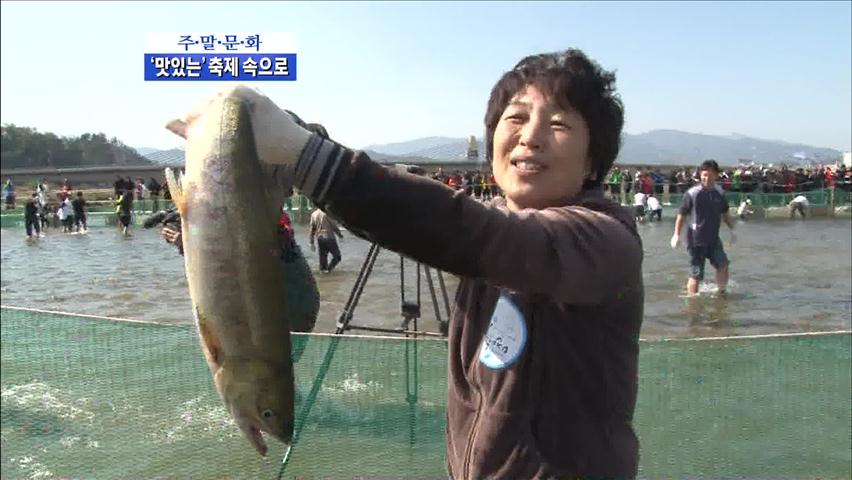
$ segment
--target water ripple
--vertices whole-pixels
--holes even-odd
[[[668,245],[672,223],[640,227],[645,255],[643,264],[646,293],[644,337],[746,334],[852,328],[852,237],[848,220],[810,219],[804,222],[751,222],[738,224],[738,244],[725,248],[731,260],[731,281],[728,300],[713,299],[715,288],[710,281],[701,286],[704,296],[694,299],[681,299],[689,269],[685,249],[672,250]],[[132,237],[124,238],[113,228],[95,227],[86,235],[64,235],[50,229],[46,238],[29,242],[21,229],[2,229],[2,264],[2,300],[4,304],[171,323],[192,322],[183,262],[173,247],[166,245],[155,230],[134,229]],[[384,249],[378,258],[355,313],[353,323],[394,328],[400,324],[399,257]],[[370,245],[350,235],[341,244],[343,261],[331,275],[317,275],[322,303],[317,331],[333,332],[338,315],[346,302]],[[418,326],[428,330],[437,330],[425,277],[421,287],[424,318]],[[406,262],[406,300],[414,298],[414,263]],[[302,246],[308,246],[305,225],[297,225],[297,238]],[[318,269],[317,255],[304,247],[312,268]],[[457,282],[452,276],[445,276],[451,299]],[[713,279],[713,270],[708,264],[707,279]]]

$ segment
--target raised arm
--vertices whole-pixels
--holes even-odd
[[[540,210],[529,209],[518,212],[480,204],[460,191],[455,191],[434,180],[392,170],[371,161],[365,153],[350,150],[335,143],[313,135],[303,150],[295,170],[297,187],[322,208],[345,224],[353,233],[422,262],[462,276],[485,279],[489,282],[516,290],[553,296],[564,301],[596,303],[608,294],[639,281],[631,272],[639,272],[642,254],[639,238],[625,223],[608,214],[578,205]]]
[[[338,219],[353,233],[422,262],[462,276],[485,279],[490,283],[519,291],[550,296],[557,300],[579,304],[594,303],[641,283],[642,247],[630,216],[614,205],[603,200],[599,192],[571,201],[569,206],[536,210],[511,211],[506,208],[484,205],[434,180],[395,171],[375,163],[364,152],[356,152],[316,134],[312,134],[298,118],[278,108],[269,99],[246,87],[237,86],[219,93],[244,101],[252,115],[256,149],[260,160],[274,167],[282,185],[289,179],[321,209]],[[168,128],[182,136],[187,135],[189,124],[200,115],[220,113],[203,106],[184,120],[171,121]]]

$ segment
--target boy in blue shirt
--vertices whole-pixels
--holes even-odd
[[[685,216],[689,218],[687,233],[687,250],[690,256],[690,276],[687,283],[688,295],[695,295],[698,290],[698,284],[704,277],[705,260],[709,260],[711,264],[716,270],[716,277],[719,294],[725,293],[729,274],[729,262],[718,234],[723,220],[731,230],[731,243],[734,243],[733,223],[728,215],[729,207],[724,197],[724,191],[716,182],[719,172],[718,163],[712,160],[707,160],[700,165],[700,184],[689,189],[685,194],[675,222],[675,230],[670,242],[673,249],[677,247]]]

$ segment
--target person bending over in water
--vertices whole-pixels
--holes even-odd
[[[754,214],[754,210],[752,208],[752,202],[750,198],[746,197],[745,201],[742,201],[737,210],[737,214],[741,220],[746,220],[750,216]]]
[[[791,200],[788,206],[790,211],[790,217],[791,219],[795,218],[795,214],[799,212],[802,218],[806,218],[806,213],[809,208],[809,202],[806,196],[800,194]]]

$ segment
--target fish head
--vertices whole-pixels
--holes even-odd
[[[237,368],[240,372],[229,372],[224,367],[216,377],[216,384],[219,391],[237,425],[249,441],[262,456],[267,453],[267,446],[260,432],[264,432],[289,445],[292,440],[294,424],[294,390],[292,369],[279,367],[269,362],[254,360],[248,360],[240,364]]]

